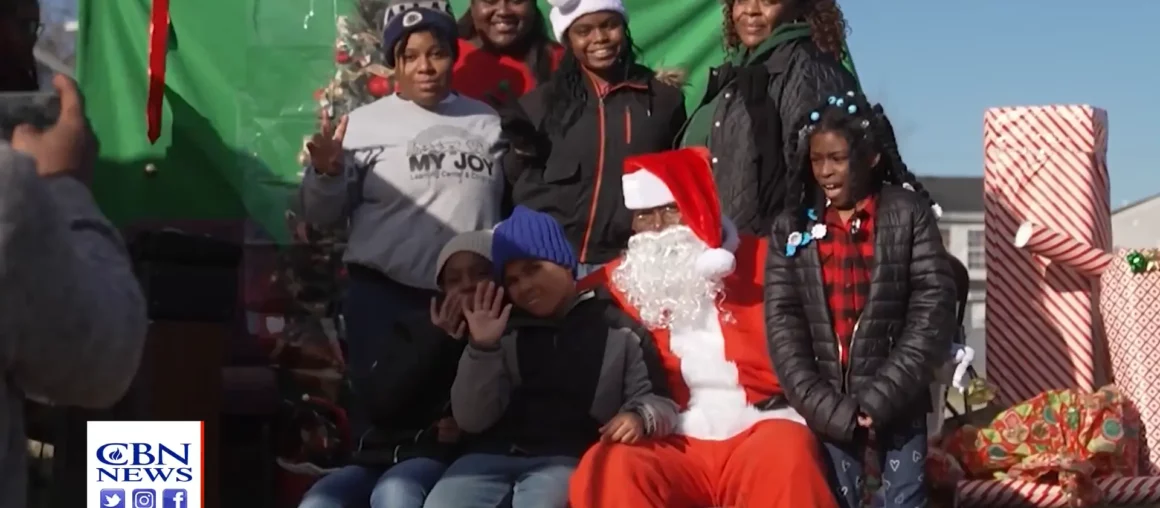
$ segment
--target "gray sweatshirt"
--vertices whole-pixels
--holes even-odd
[[[58,404],[96,408],[109,407],[124,394],[136,372],[144,344],[147,322],[143,297],[116,229],[102,216],[85,185],[69,177],[43,178],[36,175],[34,162],[0,140],[0,375],[0,508],[25,508],[27,472],[23,401],[26,396]]]
[[[498,113],[485,103],[454,94],[432,111],[393,95],[356,109],[350,113],[344,145],[347,154],[344,175],[329,177],[307,167],[301,189],[302,209],[306,221],[321,226],[333,225],[350,218],[350,237],[344,261],[374,268],[399,283],[418,288],[434,289],[434,272],[439,251],[446,242],[459,233],[492,228],[499,220],[505,179],[501,162],[506,146],[502,141]],[[365,175],[360,189],[358,183],[361,175]]]

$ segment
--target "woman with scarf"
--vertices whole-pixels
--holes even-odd
[[[796,139],[794,124],[825,97],[858,89],[857,80],[845,43],[846,23],[835,0],[725,0],[723,32],[729,58],[723,65],[712,70],[704,98],[687,123],[678,141],[679,146],[706,146],[709,150],[724,215],[730,218],[742,233],[765,235],[783,206],[787,158]]]

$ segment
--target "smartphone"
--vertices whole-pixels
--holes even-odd
[[[10,141],[15,127],[22,124],[28,124],[43,129],[50,127],[55,124],[59,117],[60,111],[60,101],[56,91],[40,91],[36,92],[8,92],[0,93],[0,135],[4,141]]]

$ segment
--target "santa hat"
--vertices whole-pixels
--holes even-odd
[[[709,160],[709,154],[706,149],[698,147],[626,157],[622,182],[625,205],[629,210],[645,210],[675,204],[682,216],[683,222],[710,248],[697,260],[695,269],[703,276],[714,279],[720,279],[732,273],[735,267],[735,251],[739,242],[737,231],[728,219],[721,216],[721,208]]]
[[[577,19],[585,15],[597,12],[609,11],[618,13],[626,18],[626,12],[622,0],[547,0],[552,7],[549,15],[556,41],[563,43],[566,31]]]

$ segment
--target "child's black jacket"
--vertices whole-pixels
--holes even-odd
[[[870,415],[878,427],[921,415],[930,408],[929,392],[935,369],[946,361],[955,329],[955,285],[933,211],[919,194],[894,186],[885,186],[878,197],[870,293],[851,340],[851,353],[847,373],[840,363],[816,244],[798,250],[794,256],[787,256],[785,248],[793,219],[783,215],[774,229],[767,258],[765,288],[767,335],[775,370],[792,405],[801,412],[813,430],[829,441],[851,441],[856,425],[856,414],[860,411]]]
[[[538,456],[557,455],[578,457],[600,438],[600,427],[619,412],[634,411],[641,416],[648,434],[659,437],[673,431],[677,417],[677,407],[669,398],[659,354],[650,334],[623,311],[604,290],[583,292],[567,314],[557,319],[544,319],[513,315],[506,334],[495,349],[478,349],[472,344],[464,352],[451,394],[454,417],[463,430],[477,434],[466,451],[471,452]]]
[[[443,417],[450,416],[449,405],[450,390],[456,374],[458,360],[465,345],[465,340],[455,340],[429,322],[425,315],[398,321],[392,333],[386,335],[378,358],[366,379],[354,379],[354,388],[370,416],[372,429],[359,438],[358,450],[354,453],[353,462],[364,465],[388,467],[407,458],[426,457],[449,462],[455,458],[457,446],[438,442],[434,424]]]

